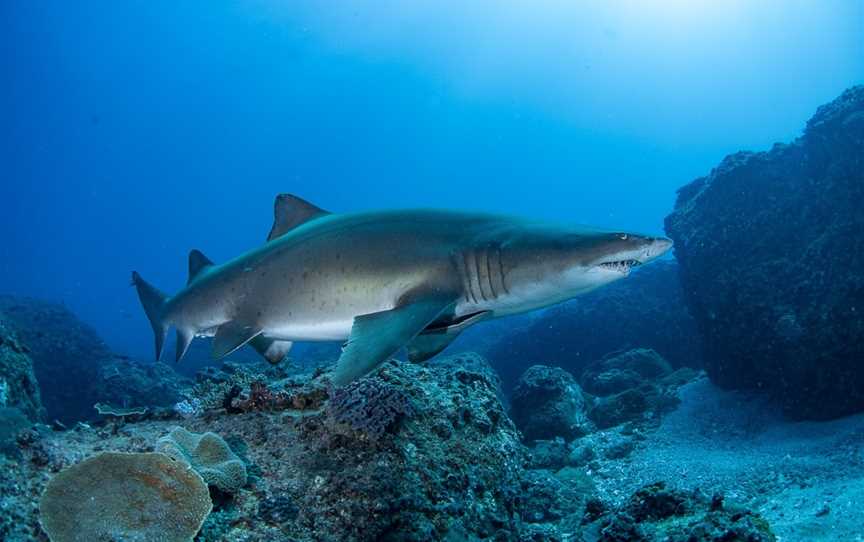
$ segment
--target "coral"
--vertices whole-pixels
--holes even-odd
[[[226,493],[235,493],[247,483],[247,471],[244,462],[234,453],[226,442],[217,434],[209,432],[201,434],[192,433],[181,427],[175,427],[169,434],[159,439],[156,444],[156,451],[163,453],[188,463],[196,470],[209,485],[213,486]]]
[[[207,489],[200,476],[185,464],[160,453],[127,453],[105,452],[89,458],[60,472],[51,479],[42,496],[39,507],[42,526],[53,542],[89,540],[125,540],[171,542],[187,542],[192,540],[213,507]]]
[[[328,417],[336,432],[342,432],[346,430],[361,439],[377,442],[387,434],[395,430],[398,424],[406,417],[414,413],[415,409],[410,399],[398,386],[380,379],[361,379],[341,388],[335,390],[326,408]]]
[[[96,403],[94,407],[100,416],[109,416],[118,418],[142,416],[146,415],[148,411],[148,407],[141,407],[127,408],[117,407],[100,403]]]
[[[588,422],[585,412],[586,407],[580,387],[571,374],[561,368],[538,365],[529,368],[520,378],[512,392],[511,403],[511,416],[527,441],[539,439],[551,439],[559,436],[569,440],[586,433]]]
[[[864,373],[859,365],[864,353],[864,274],[858,272],[864,265],[864,103],[864,85],[849,89],[834,101],[820,108],[808,123],[803,135],[788,145],[778,144],[766,153],[743,152],[726,157],[710,174],[680,189],[674,212],[666,218],[666,230],[674,242],[687,306],[697,321],[706,370],[712,381],[725,388],[766,390],[795,418],[826,419],[864,410]]]
[[[521,374],[531,365],[553,363],[576,375],[580,375],[586,365],[614,351],[637,347],[652,348],[675,367],[700,367],[700,358],[696,326],[684,303],[678,276],[678,265],[673,261],[659,261],[639,269],[626,279],[581,296],[575,300],[527,317],[514,317],[501,321],[496,341],[483,352],[500,374],[504,389],[511,389]],[[497,321],[483,326],[496,326]]]

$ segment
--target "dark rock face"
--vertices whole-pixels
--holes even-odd
[[[28,298],[0,296],[0,307],[24,345],[29,349],[48,418],[68,422],[91,418],[96,414],[92,406],[100,400],[97,387],[100,380],[100,370],[113,356],[92,328],[83,323],[63,306]]]
[[[666,220],[666,229],[674,243],[685,299],[699,326],[704,365],[712,381],[725,388],[766,390],[781,401],[789,415],[797,418],[824,419],[864,410],[864,293],[864,130],[864,86],[848,90],[834,102],[820,108],[807,125],[803,136],[788,145],[779,144],[766,153],[743,152],[727,157],[713,172],[680,189],[674,212]]]
[[[58,420],[65,423],[96,418],[94,404],[98,402],[119,407],[148,406],[166,406],[180,400],[180,389],[188,383],[165,364],[137,362],[114,355],[91,327],[82,322],[63,306],[28,298],[0,296],[0,309],[9,328],[13,329],[21,348],[25,349],[32,361],[39,392],[49,420]]]
[[[640,269],[630,277],[582,296],[568,303],[551,308],[535,319],[518,319],[531,323],[519,329],[508,328],[501,339],[484,352],[500,375],[505,389],[510,389],[525,369],[534,364],[553,363],[576,375],[580,374],[586,365],[613,351],[637,347],[652,348],[675,367],[699,367],[699,361],[696,326],[685,308],[679,283],[677,263],[669,261],[660,261]]]
[[[585,412],[586,407],[581,389],[571,374],[561,368],[538,365],[529,368],[521,377],[513,390],[511,400],[511,416],[527,441],[560,437],[570,440],[586,433],[588,422]]]
[[[33,363],[26,348],[18,339],[13,331],[5,323],[0,313],[0,408],[18,409],[23,417],[32,422],[41,421],[44,417],[44,411],[36,378],[33,371]]]

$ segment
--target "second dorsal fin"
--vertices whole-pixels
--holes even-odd
[[[304,223],[330,213],[296,196],[289,194],[281,194],[276,197],[274,208],[274,222],[267,239],[269,241],[282,235],[294,228]]]
[[[187,285],[192,283],[198,275],[199,276],[206,269],[214,265],[212,261],[208,258],[200,251],[196,249],[192,249],[189,254],[189,271]]]

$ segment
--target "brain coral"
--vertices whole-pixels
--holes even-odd
[[[40,522],[52,542],[76,542],[106,540],[133,540],[137,542],[184,542],[191,541],[212,509],[212,505],[206,485],[200,476],[186,464],[159,453],[128,453],[106,452],[91,457],[62,471],[51,479],[40,501]]]
[[[192,433],[181,427],[175,427],[169,434],[159,439],[155,450],[189,463],[201,476],[208,484],[228,493],[234,493],[247,483],[247,473],[245,465],[241,459],[234,453],[223,439],[215,433],[209,432],[201,434]]]

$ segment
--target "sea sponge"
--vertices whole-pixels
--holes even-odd
[[[346,428],[358,436],[371,441],[377,441],[394,430],[403,419],[414,414],[415,408],[411,400],[400,387],[378,378],[367,378],[355,381],[346,386],[335,390],[326,408],[330,420],[338,426]]]
[[[50,480],[40,500],[40,519],[42,527],[53,542],[73,542],[107,540],[133,540],[141,542],[186,542],[191,541],[212,509],[212,504],[207,487],[200,475],[186,464],[159,453],[132,453],[104,452],[89,458],[60,472]]]
[[[159,439],[156,444],[156,451],[160,452],[189,463],[209,485],[213,486],[226,493],[235,493],[247,483],[247,473],[245,464],[219,435],[211,432],[200,434],[190,432],[181,427],[175,427],[169,434]]]

